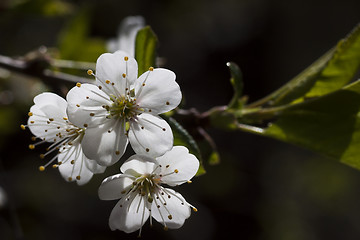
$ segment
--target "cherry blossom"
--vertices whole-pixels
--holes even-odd
[[[96,160],[100,165],[107,166],[111,165],[118,161],[125,151],[129,141],[135,153],[148,155],[154,157],[160,156],[173,147],[173,135],[170,127],[167,122],[157,115],[167,112],[178,106],[182,97],[179,85],[175,82],[175,74],[167,69],[151,67],[137,79],[138,69],[136,60],[123,51],[118,51],[113,54],[109,53],[102,54],[97,60],[96,69],[96,75],[89,69],[89,74],[96,76],[96,85],[79,83],[69,91],[67,95],[68,107],[67,111],[70,121],[78,126],[87,128],[82,141],[83,152],[88,158]]]
[[[34,135],[33,140],[41,139],[40,141],[29,145],[29,149],[34,149],[37,145],[50,142],[52,144],[46,149],[46,153],[39,155],[42,159],[49,155],[53,155],[51,159],[46,165],[38,167],[40,171],[44,171],[51,163],[54,168],[59,168],[59,171],[66,181],[75,181],[80,185],[87,183],[92,177],[94,173],[104,173],[105,167],[98,165],[95,161],[88,158],[83,154],[81,142],[86,130],[85,128],[80,128],[76,126],[69,121],[66,113],[67,103],[65,99],[53,93],[46,92],[38,95],[34,98],[34,104],[30,109],[28,121],[28,125],[20,125],[23,130],[27,126]],[[53,164],[57,160],[57,163]]]
[[[127,233],[133,232],[139,229],[139,237],[141,234],[141,228],[150,216],[150,225],[153,218],[164,226],[165,230],[169,228],[180,228],[191,213],[191,207],[195,212],[197,209],[187,202],[180,193],[168,188],[161,186],[164,184],[171,186],[176,186],[188,182],[196,173],[199,167],[199,161],[195,156],[189,153],[187,148],[182,146],[176,146],[160,157],[154,158],[143,155],[134,155],[124,162],[120,169],[122,173],[106,178],[102,183],[98,191],[100,199],[105,200],[111,200],[120,199],[113,209],[109,219],[109,225],[112,230],[121,230]]]

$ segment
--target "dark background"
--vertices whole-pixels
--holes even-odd
[[[127,1],[106,0],[98,1],[64,1],[66,14],[59,14],[62,10],[58,1],[46,0],[22,1],[0,1],[0,55],[23,56],[43,45],[62,51],[59,41],[63,30],[71,20],[85,9],[88,13],[88,37],[100,41],[116,37],[118,26],[123,18],[130,15],[142,15],[158,36],[160,43],[158,54],[165,59],[165,67],[175,71],[185,99],[185,108],[195,107],[200,111],[205,111],[214,106],[227,104],[233,95],[226,62],[233,61],[239,65],[244,75],[245,93],[251,102],[264,96],[288,81],[333,46],[359,22],[360,0],[301,0],[279,1],[252,0],[142,1],[137,0]],[[342,164],[294,146],[242,132],[225,132],[214,129],[208,129],[217,144],[221,157],[221,164],[214,166],[205,165],[207,174],[193,179],[193,183],[176,188],[187,200],[198,208],[179,230],[163,231],[161,225],[157,223],[150,229],[148,222],[144,225],[142,239],[224,239],[228,238],[270,240],[360,239],[360,172]],[[119,231],[112,232],[108,226],[108,217],[116,201],[100,201],[97,196],[97,188],[104,178],[117,172],[122,160],[103,174],[94,176],[90,183],[82,187],[64,181],[57,170],[49,169],[41,173],[36,169],[43,164],[38,156],[41,150],[29,151],[28,146],[31,136],[28,131],[21,131],[19,125],[26,122],[28,109],[32,104],[32,98],[41,91],[50,90],[46,82],[21,75],[15,75],[0,69],[0,186],[5,190],[8,200],[6,205],[0,208],[0,239],[77,239],[135,239],[138,233],[126,234]],[[75,50],[66,57],[78,60],[95,61],[98,55],[85,56]],[[132,152],[128,148],[127,157]]]

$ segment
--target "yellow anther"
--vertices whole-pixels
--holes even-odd
[[[24,130],[26,129],[25,125],[21,124],[23,125],[20,125],[21,129]]]
[[[153,71],[154,69],[155,68],[151,67],[150,66],[149,71]]]
[[[45,155],[44,154],[40,154],[40,158],[43,159],[44,159]]]
[[[58,161],[58,165],[61,165],[62,164],[61,160],[59,163]]]
[[[65,117],[63,117],[63,121],[64,119],[65,121],[69,119]]]
[[[168,215],[168,218],[171,220],[172,219],[172,215]]]
[[[79,82],[77,82],[76,85],[77,87],[81,87],[81,83]]]
[[[166,226],[164,226],[164,230],[167,231],[168,229],[168,227]]]
[[[52,166],[53,168],[57,168],[59,166],[57,164],[53,164]]]
[[[76,176],[76,179],[79,180],[81,179],[81,176]]]
[[[88,70],[87,71],[88,76],[89,75],[93,75],[93,71],[90,69]]]
[[[44,171],[45,169],[45,167],[44,166],[40,166],[39,169],[39,171]]]
[[[80,107],[80,105],[78,104],[75,105],[78,107]]]
[[[189,183],[189,184],[193,182],[189,180],[186,182]]]
[[[34,124],[34,121],[30,121],[31,124]]]
[[[198,211],[197,208],[193,207],[193,211],[196,212]]]
[[[125,61],[128,61],[129,58],[126,56],[124,58]]]
[[[124,74],[123,72],[122,77],[125,78],[126,76],[125,72]]]
[[[33,114],[34,113],[30,112],[29,111],[28,116],[33,116]]]
[[[175,169],[174,172],[177,173],[179,172],[178,169]]]
[[[35,145],[31,144],[29,145],[29,149],[31,149],[31,150],[35,148]]]
[[[106,80],[105,83],[108,84],[110,83],[110,80]]]
[[[32,137],[31,138],[32,141],[36,141],[36,137],[34,136]]]

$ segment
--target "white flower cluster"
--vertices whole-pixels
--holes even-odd
[[[191,205],[178,193],[161,185],[175,186],[189,181],[196,173],[199,167],[199,160],[183,146],[173,146],[173,136],[171,128],[166,121],[159,117],[159,114],[167,112],[178,106],[182,97],[179,86],[175,80],[175,75],[172,71],[161,68],[151,68],[137,78],[138,68],[136,60],[128,54],[122,51],[118,51],[113,54],[109,53],[102,54],[97,60],[96,69],[96,76],[90,69],[88,73],[96,77],[96,84],[78,84],[68,92],[66,100],[55,94],[47,92],[37,95],[34,99],[34,105],[30,108],[28,123],[21,126],[24,130],[27,126],[34,135],[33,140],[40,139],[36,143],[29,145],[30,149],[41,143],[51,143],[46,152],[40,155],[41,159],[51,154],[51,159],[46,165],[39,167],[42,172],[49,164],[58,168],[62,176],[68,181],[75,181],[80,185],[87,183],[95,173],[103,173],[107,166],[111,166],[119,160],[125,151],[129,142],[136,154],[126,160],[120,168],[121,173],[105,179],[99,189],[99,198],[105,200],[120,199],[110,215],[109,225],[112,230],[118,229],[127,232],[139,230],[150,216],[150,224],[153,218],[164,225],[164,228],[179,228],[190,215],[190,208],[196,209]]]

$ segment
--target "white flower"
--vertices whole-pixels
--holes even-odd
[[[186,202],[182,195],[169,188],[164,188],[161,184],[166,184],[172,186],[176,186],[189,181],[196,173],[199,166],[199,162],[196,157],[188,152],[187,148],[180,146],[175,146],[173,149],[167,152],[162,156],[155,159],[142,155],[135,155],[131,157],[122,165],[120,169],[122,173],[106,178],[101,185],[98,192],[101,200],[109,200],[120,199],[113,209],[109,219],[109,225],[112,230],[118,229],[128,233],[135,231],[140,229],[139,236],[143,225],[150,216],[150,224],[152,224],[152,218],[164,225],[164,229],[171,228],[180,228],[191,213],[190,207],[197,211],[193,206]]]
[[[96,68],[96,82],[98,86],[90,84],[79,84],[70,90],[67,96],[68,104],[68,114],[70,121],[79,126],[86,126],[87,130],[82,141],[83,152],[88,158],[95,159],[100,165],[109,166],[118,161],[123,154],[129,141],[134,151],[139,154],[145,154],[155,157],[163,154],[173,146],[173,135],[170,127],[167,122],[158,116],[175,108],[180,102],[182,97],[179,86],[175,81],[175,74],[170,70],[159,68],[151,68],[137,79],[138,68],[136,60],[119,50],[113,54],[107,53],[103,54],[98,58]]]
[[[52,93],[46,92],[36,96],[34,99],[34,104],[30,109],[28,122],[27,126],[34,135],[33,139],[34,141],[38,138],[42,140],[29,146],[30,149],[34,149],[36,145],[46,142],[51,142],[52,144],[47,148],[47,152],[45,154],[41,154],[40,157],[43,158],[48,155],[55,155],[46,165],[38,167],[40,171],[44,171],[46,167],[58,159],[58,163],[53,165],[53,167],[58,167],[61,174],[67,181],[75,181],[80,185],[87,183],[92,177],[94,173],[104,173],[105,167],[99,165],[93,160],[88,159],[82,152],[81,141],[85,132],[85,128],[80,128],[74,125],[69,121],[66,113],[67,103],[62,97]],[[21,125],[21,129],[25,129],[25,125]]]
[[[107,42],[107,49],[111,52],[115,52],[119,50],[125,51],[129,53],[131,57],[132,56],[135,56],[135,47],[136,37],[139,30],[145,26],[145,19],[141,16],[129,16],[125,18],[124,18],[119,26],[117,39],[111,39],[111,40]]]

